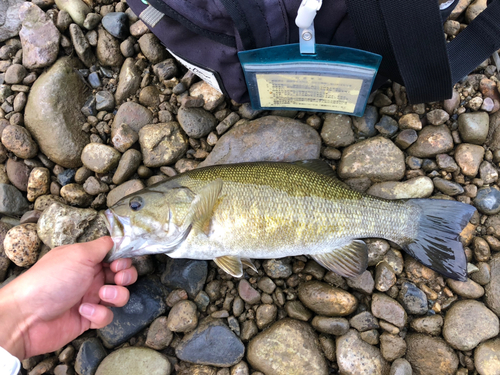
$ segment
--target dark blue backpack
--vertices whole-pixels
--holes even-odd
[[[450,43],[446,43],[442,24],[456,5],[459,0],[419,0],[324,0],[314,22],[316,33],[316,43],[358,48],[383,55],[382,61],[374,88],[389,79],[405,86],[410,101],[414,103],[430,102],[451,98],[452,86],[473,70],[500,47],[500,0],[491,0],[488,7]],[[158,20],[146,22],[152,31],[171,52],[184,63],[199,71],[200,75],[208,74],[216,78],[220,90],[237,102],[241,103],[249,101],[245,80],[237,53],[246,50],[292,43],[298,43],[299,33],[295,20],[301,0],[126,0],[137,16],[147,14],[146,10],[150,5],[164,15]]]

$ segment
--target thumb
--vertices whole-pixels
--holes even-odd
[[[98,264],[102,262],[107,254],[113,247],[113,242],[110,236],[105,236],[98,239],[94,240],[90,242],[80,244],[83,257],[94,264]]]

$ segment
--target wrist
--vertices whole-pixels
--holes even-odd
[[[27,323],[22,315],[15,297],[15,290],[9,285],[15,281],[12,282],[0,289],[0,346],[21,360],[25,358],[25,335],[27,331]]]

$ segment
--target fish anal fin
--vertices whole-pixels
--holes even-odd
[[[368,263],[368,253],[366,245],[363,241],[355,240],[350,243],[342,247],[335,249],[328,253],[310,255],[314,260],[324,267],[344,277],[351,278],[360,275],[366,270]]]
[[[220,257],[214,258],[214,262],[223,270],[234,277],[238,278],[242,276],[243,274],[242,260],[238,257],[234,256],[224,256]]]
[[[255,266],[251,260],[252,259],[246,258],[241,258],[241,260],[242,264],[248,267],[253,270],[253,271],[258,272],[257,268]]]
[[[221,179],[216,179],[203,187],[196,195],[191,205],[190,210],[187,216],[187,221],[189,221],[196,232],[201,232],[208,234],[210,228],[209,221],[211,217],[218,198],[222,190],[223,183]]]

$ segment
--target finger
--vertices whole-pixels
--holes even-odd
[[[115,273],[108,268],[106,268],[104,269],[105,277],[105,283],[108,284],[114,284],[114,281]]]
[[[127,288],[120,286],[107,285],[100,288],[99,295],[101,300],[112,305],[118,307],[122,307],[129,301],[130,293]]]
[[[102,328],[111,323],[113,319],[113,314],[111,310],[104,306],[100,305],[87,303],[80,304],[79,311],[81,316],[87,319],[91,322],[90,327],[92,329],[97,329]]]
[[[121,258],[123,259],[118,259],[114,261],[110,264],[110,269],[115,273],[126,269],[131,267],[132,265],[132,259],[128,258]]]
[[[91,263],[95,265],[101,263],[107,254],[113,247],[113,242],[109,236],[105,236],[93,241],[85,243],[80,244],[80,251],[83,251],[82,257],[87,260]]]
[[[125,285],[123,286],[129,285],[135,283],[135,281],[137,281],[138,276],[137,271],[135,267],[133,267],[122,271],[120,271],[115,275],[114,280],[116,285]]]

